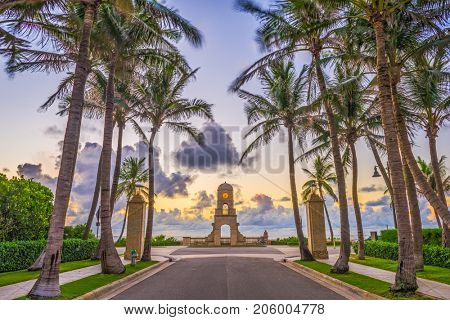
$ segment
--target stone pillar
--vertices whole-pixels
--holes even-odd
[[[316,194],[312,194],[306,202],[307,229],[308,231],[308,247],[315,259],[327,259],[328,257],[327,246],[326,241],[325,223],[324,214],[324,201]]]
[[[236,223],[235,225],[231,226],[230,227],[230,245],[232,246],[236,246],[238,242],[238,224]]]
[[[221,244],[221,225],[219,225],[216,223],[215,222],[213,227],[214,239],[214,245],[216,246],[220,246]]]
[[[379,239],[378,238],[377,231],[372,231],[370,232],[371,240],[375,241]]]
[[[182,241],[183,246],[190,246],[191,244],[191,237],[183,237],[183,243]]]
[[[127,260],[131,260],[131,251],[135,248],[140,258],[143,252],[145,232],[145,224],[146,204],[145,200],[141,194],[137,194],[129,201],[128,212],[127,230],[126,241],[126,248],[124,256]]]

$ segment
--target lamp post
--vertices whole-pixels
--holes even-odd
[[[99,207],[96,214],[96,220],[97,218],[96,225],[97,228],[96,233],[96,237],[99,238],[98,233],[99,233],[100,221],[100,214],[101,208],[99,205]]]
[[[391,194],[391,205],[393,213],[394,223],[395,228],[397,228],[396,213],[393,197],[393,194]],[[378,171],[379,166],[374,166],[374,172],[372,176],[374,178],[378,178],[382,176]],[[391,175],[390,176],[390,171],[389,162],[386,166],[387,172],[387,178],[390,179]],[[387,185],[387,181],[385,181],[386,183]],[[386,174],[385,172],[384,174]]]

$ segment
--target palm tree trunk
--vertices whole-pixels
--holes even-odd
[[[61,252],[64,228],[73,180],[74,171],[77,157],[81,125],[85,86],[89,71],[89,60],[88,62],[90,38],[94,18],[98,2],[85,4],[85,9],[83,21],[83,26],[74,76],[74,81],[68,118],[65,134],[61,161],[56,190],[55,199],[49,230],[42,271],[38,279],[35,283],[29,294],[30,297],[56,297],[60,295],[59,280],[59,267],[61,259]]]
[[[331,221],[329,215],[328,209],[327,208],[325,199],[323,195],[322,188],[319,184],[319,193],[322,200],[323,200],[325,212],[329,228],[330,232],[331,242],[333,243],[333,247],[335,247],[334,233],[333,232]]]
[[[114,214],[114,207],[116,200],[116,195],[117,191],[120,172],[122,159],[122,152],[123,130],[123,125],[120,123],[118,123],[118,133],[117,148],[115,166],[111,190],[111,198],[110,200],[111,214]]]
[[[442,202],[446,206],[448,206],[445,195],[443,185],[439,164],[437,152],[436,141],[436,136],[431,132],[429,132],[428,135],[430,154],[431,158],[431,162],[434,178],[435,176],[436,186],[437,192]],[[444,222],[442,233],[442,246],[449,248],[450,246],[450,231],[447,225]],[[438,217],[435,218],[438,219]]]
[[[350,230],[348,212],[348,208],[346,192],[346,186],[344,168],[341,157],[334,114],[329,101],[325,101],[324,103],[327,116],[329,130],[333,157],[337,180],[340,215],[341,238],[340,251],[339,257],[332,269],[330,270],[335,273],[345,273],[350,269],[348,264],[350,253]],[[320,52],[316,51],[314,55],[316,72],[321,93],[325,93],[326,89],[325,79],[321,68],[319,64],[320,58]]]
[[[358,196],[358,171],[357,156],[354,142],[349,142],[352,158],[352,194],[354,209],[356,220],[357,225],[358,243],[358,259],[363,260],[365,259],[364,246],[364,235],[362,221],[361,213]]]
[[[406,159],[408,166],[413,174],[414,180],[421,192],[425,197],[434,209],[436,214],[442,219],[443,223],[450,227],[450,214],[448,208],[432,188],[431,186],[417,164],[416,159],[413,153],[410,142],[408,137],[406,125],[398,105],[394,100],[394,112],[398,114],[397,119],[397,123],[399,139],[402,155]],[[393,88],[396,92],[396,87],[394,84]]]
[[[87,240],[91,229],[92,223],[96,213],[97,209],[100,191],[101,175],[101,170],[102,156],[100,155],[97,172],[96,183],[92,202],[88,218],[85,229],[83,233],[82,239]]]
[[[393,190],[389,174],[387,173],[379,155],[378,151],[374,143],[371,139],[368,139],[371,148],[378,167],[384,180],[389,192],[391,200],[393,213],[393,217],[394,225],[395,229],[397,229],[397,222],[395,208],[394,203]]]
[[[154,214],[155,191],[154,188],[154,146],[153,146],[156,134],[157,133],[156,128],[152,128],[151,135],[149,140],[148,151],[148,166],[149,164],[148,173],[149,176],[148,185],[149,201],[147,222],[145,239],[144,244],[144,250],[141,259],[143,261],[151,261],[151,247],[153,226]]]
[[[306,245],[304,236],[302,228],[302,223],[299,211],[298,200],[295,178],[295,163],[293,151],[293,144],[292,129],[288,127],[288,141],[289,167],[290,183],[292,202],[296,229],[299,242],[300,258],[304,261],[313,261],[314,257]]]
[[[128,210],[129,204],[129,200],[131,199],[127,199],[126,211],[125,211],[123,223],[122,227],[121,232],[117,241],[117,243],[122,239],[126,225]]]
[[[407,189],[407,193],[409,206],[410,218],[412,230],[412,234],[414,242],[414,251],[416,271],[423,271],[424,266],[423,253],[423,242],[422,223],[420,213],[420,209],[417,196],[417,192],[414,180],[411,172],[408,166],[403,159],[403,166],[405,181]]]
[[[125,268],[118,254],[114,244],[111,222],[112,214],[110,205],[111,195],[110,191],[111,169],[112,137],[113,139],[113,118],[115,89],[114,84],[115,74],[115,70],[113,62],[109,69],[109,72],[106,95],[106,105],[104,131],[102,155],[101,186],[101,241],[100,250],[102,274],[118,274],[124,272]]]
[[[394,286],[390,287],[394,291],[415,291],[417,287],[415,272],[415,264],[412,235],[411,227],[409,219],[409,211],[407,199],[405,182],[403,178],[401,159],[395,124],[394,109],[391,95],[390,80],[386,58],[385,37],[383,26],[383,21],[380,19],[374,19],[373,26],[375,32],[377,55],[377,76],[379,92],[379,99],[381,107],[381,113],[389,164],[391,169],[391,176],[394,195],[394,205],[396,209],[398,228],[398,264]]]

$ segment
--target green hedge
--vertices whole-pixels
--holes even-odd
[[[364,249],[367,256],[393,260],[398,260],[398,243],[379,241],[370,241],[365,241]],[[450,249],[439,246],[423,245],[424,265],[440,266],[438,267],[450,268]],[[355,252],[357,253],[358,246],[356,241],[352,245]]]
[[[176,246],[181,245],[181,241],[180,241],[173,237],[167,237],[167,239],[165,235],[159,235],[153,238],[152,239],[152,246]],[[122,238],[121,240],[116,242],[115,245],[117,247],[126,247],[126,238]]]
[[[422,230],[423,238],[423,244],[428,245],[440,246],[442,243],[442,229],[436,228],[427,228],[429,229],[424,229]],[[380,236],[380,240],[386,242],[390,242],[397,243],[398,239],[397,238],[397,230],[395,229],[390,229],[388,230],[382,230]]]
[[[4,242],[0,242],[0,272],[14,271],[28,268],[38,257],[45,246],[46,242],[45,240],[37,240],[35,241],[24,241]],[[91,258],[95,251],[99,240],[88,240],[84,241],[80,239],[68,239],[63,241],[62,258],[62,262],[77,261]]]
[[[278,238],[274,240],[271,240],[271,245],[284,245],[297,246],[299,245],[298,238],[296,237],[290,237],[286,238]],[[332,247],[333,243],[329,238],[327,241],[327,245]],[[335,245],[340,245],[340,241],[339,239],[335,239]],[[305,238],[305,243],[308,244],[308,238]]]

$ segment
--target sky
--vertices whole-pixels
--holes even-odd
[[[235,9],[233,0],[214,1],[208,0],[167,0],[167,5],[178,9],[180,13],[202,31],[205,41],[202,48],[193,48],[182,41],[178,46],[192,68],[200,68],[195,79],[185,90],[185,97],[203,99],[212,104],[215,122],[205,122],[197,119],[192,122],[205,134],[207,143],[214,156],[200,148],[191,140],[162,129],[157,138],[158,156],[156,180],[157,197],[156,202],[155,233],[177,237],[206,235],[210,232],[218,185],[226,181],[234,186],[238,219],[242,234],[255,237],[268,230],[270,239],[295,235],[287,167],[287,143],[283,135],[275,138],[272,144],[251,155],[244,167],[238,164],[242,152],[248,142],[242,138],[248,128],[242,100],[228,91],[228,87],[238,74],[262,55],[254,39],[257,22],[253,17]],[[0,60],[0,170],[9,176],[20,174],[45,184],[55,190],[61,144],[67,119],[56,115],[57,105],[44,112],[37,109],[54,90],[65,74],[26,73],[9,76],[4,72],[4,61]],[[101,146],[103,121],[83,119],[78,160],[66,224],[85,223],[90,208]],[[362,208],[362,218],[366,236],[372,231],[393,227],[392,215],[382,178],[372,178],[375,161],[367,146],[362,141],[357,144],[359,160],[359,196]],[[125,130],[123,156],[145,156],[145,147],[129,126]],[[122,198],[116,205],[116,211],[113,216],[113,229],[116,236],[120,231],[126,202]],[[429,160],[428,145],[423,134],[418,134],[415,141],[414,153]],[[326,199],[335,233],[339,235],[339,215],[337,203]],[[443,128],[438,139],[438,150],[443,155],[450,156],[450,148],[445,139],[450,133],[449,128]],[[432,227],[436,225],[425,200],[420,198],[424,226]],[[298,190],[306,180],[301,167],[308,167],[309,163],[299,163],[296,168]],[[356,225],[349,191],[351,237],[356,239]],[[309,63],[309,57],[304,54],[295,57],[296,66]],[[257,82],[253,81],[244,87],[257,93],[260,89]],[[346,186],[352,187],[349,178]],[[303,215],[305,210],[302,204],[301,211]]]

